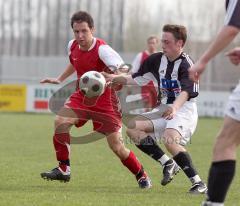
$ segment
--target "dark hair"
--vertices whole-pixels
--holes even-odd
[[[93,28],[94,26],[94,22],[92,16],[88,13],[84,11],[79,11],[75,13],[74,13],[71,18],[71,26],[73,29],[73,25],[75,22],[82,23],[80,22],[84,22],[88,23],[89,28]]]
[[[165,26],[164,24],[162,31],[164,32],[168,32],[172,33],[175,38],[175,39],[180,40],[184,41],[183,42],[183,47],[187,39],[187,32],[186,27],[185,27],[181,25],[176,25],[166,24]]]

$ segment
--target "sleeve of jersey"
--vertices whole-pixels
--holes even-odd
[[[190,64],[187,62],[183,62],[179,69],[179,79],[181,86],[181,91],[186,91],[188,93],[189,97],[189,99],[197,97],[199,93],[199,83],[196,83],[189,79],[188,67],[189,68],[190,68]]]
[[[71,47],[74,41],[74,39],[70,40],[67,47],[67,52],[69,57],[69,61],[71,62],[72,65],[71,52]]]
[[[149,59],[146,59],[140,67],[138,71],[132,74],[132,77],[136,82],[139,86],[143,86],[148,84],[151,81],[155,82],[154,81],[154,77],[152,73],[151,71],[150,73],[150,68],[152,67],[151,64],[151,58],[147,58]]]
[[[111,71],[116,71],[120,66],[124,64],[124,62],[118,53],[114,50],[108,45],[101,45],[99,48],[99,56],[100,58],[104,63]]]
[[[239,29],[240,29],[240,0],[230,0],[228,4],[227,10],[225,18],[225,25],[228,25],[236,27]]]
[[[132,66],[131,73],[135,73],[139,70],[141,62],[142,53],[138,53],[136,57],[134,59],[132,63]]]

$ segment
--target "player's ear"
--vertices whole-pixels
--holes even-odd
[[[183,47],[184,45],[184,44],[183,40],[178,40],[177,42],[180,47]]]
[[[96,30],[95,27],[93,27],[90,29],[92,34],[94,34]]]

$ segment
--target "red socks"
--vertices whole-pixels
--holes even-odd
[[[53,142],[56,153],[57,160],[60,161],[60,166],[63,171],[66,169],[66,166],[69,166],[69,162],[70,146],[70,137],[69,133],[63,133],[59,134],[55,134],[53,138]]]
[[[142,166],[140,162],[138,160],[135,155],[131,150],[128,157],[128,158],[124,160],[122,160],[123,165],[127,167],[135,176],[140,172],[141,172],[142,168]]]
[[[56,153],[57,160],[61,162],[60,163],[59,165],[63,171],[65,171],[67,166],[71,165],[70,164],[69,162],[70,146],[70,137],[69,133],[63,133],[59,134],[55,134],[53,138],[53,142]],[[140,162],[138,160],[135,155],[131,150],[128,157],[128,158],[124,160],[122,160],[123,165],[127,167],[135,176],[142,172],[142,166]]]

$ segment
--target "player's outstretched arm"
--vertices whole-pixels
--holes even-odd
[[[39,82],[43,84],[45,83],[56,84],[60,84],[61,82],[56,78],[48,78],[50,77],[43,79]]]
[[[105,78],[107,82],[110,82],[114,84],[129,85],[137,85],[137,84],[133,79],[131,75],[123,73],[121,74],[111,74],[104,72],[102,72],[102,73]]]
[[[189,70],[189,75],[190,79],[196,82],[204,71],[208,62],[228,45],[235,37],[238,34],[239,30],[238,28],[231,26],[223,26],[222,28],[211,45],[208,48],[205,52],[200,58]]]
[[[59,84],[69,77],[69,76],[73,74],[75,70],[73,66],[71,65],[73,64],[69,64],[66,68],[65,70],[59,77],[55,78],[46,78],[41,80],[40,83],[46,83],[55,84]]]

